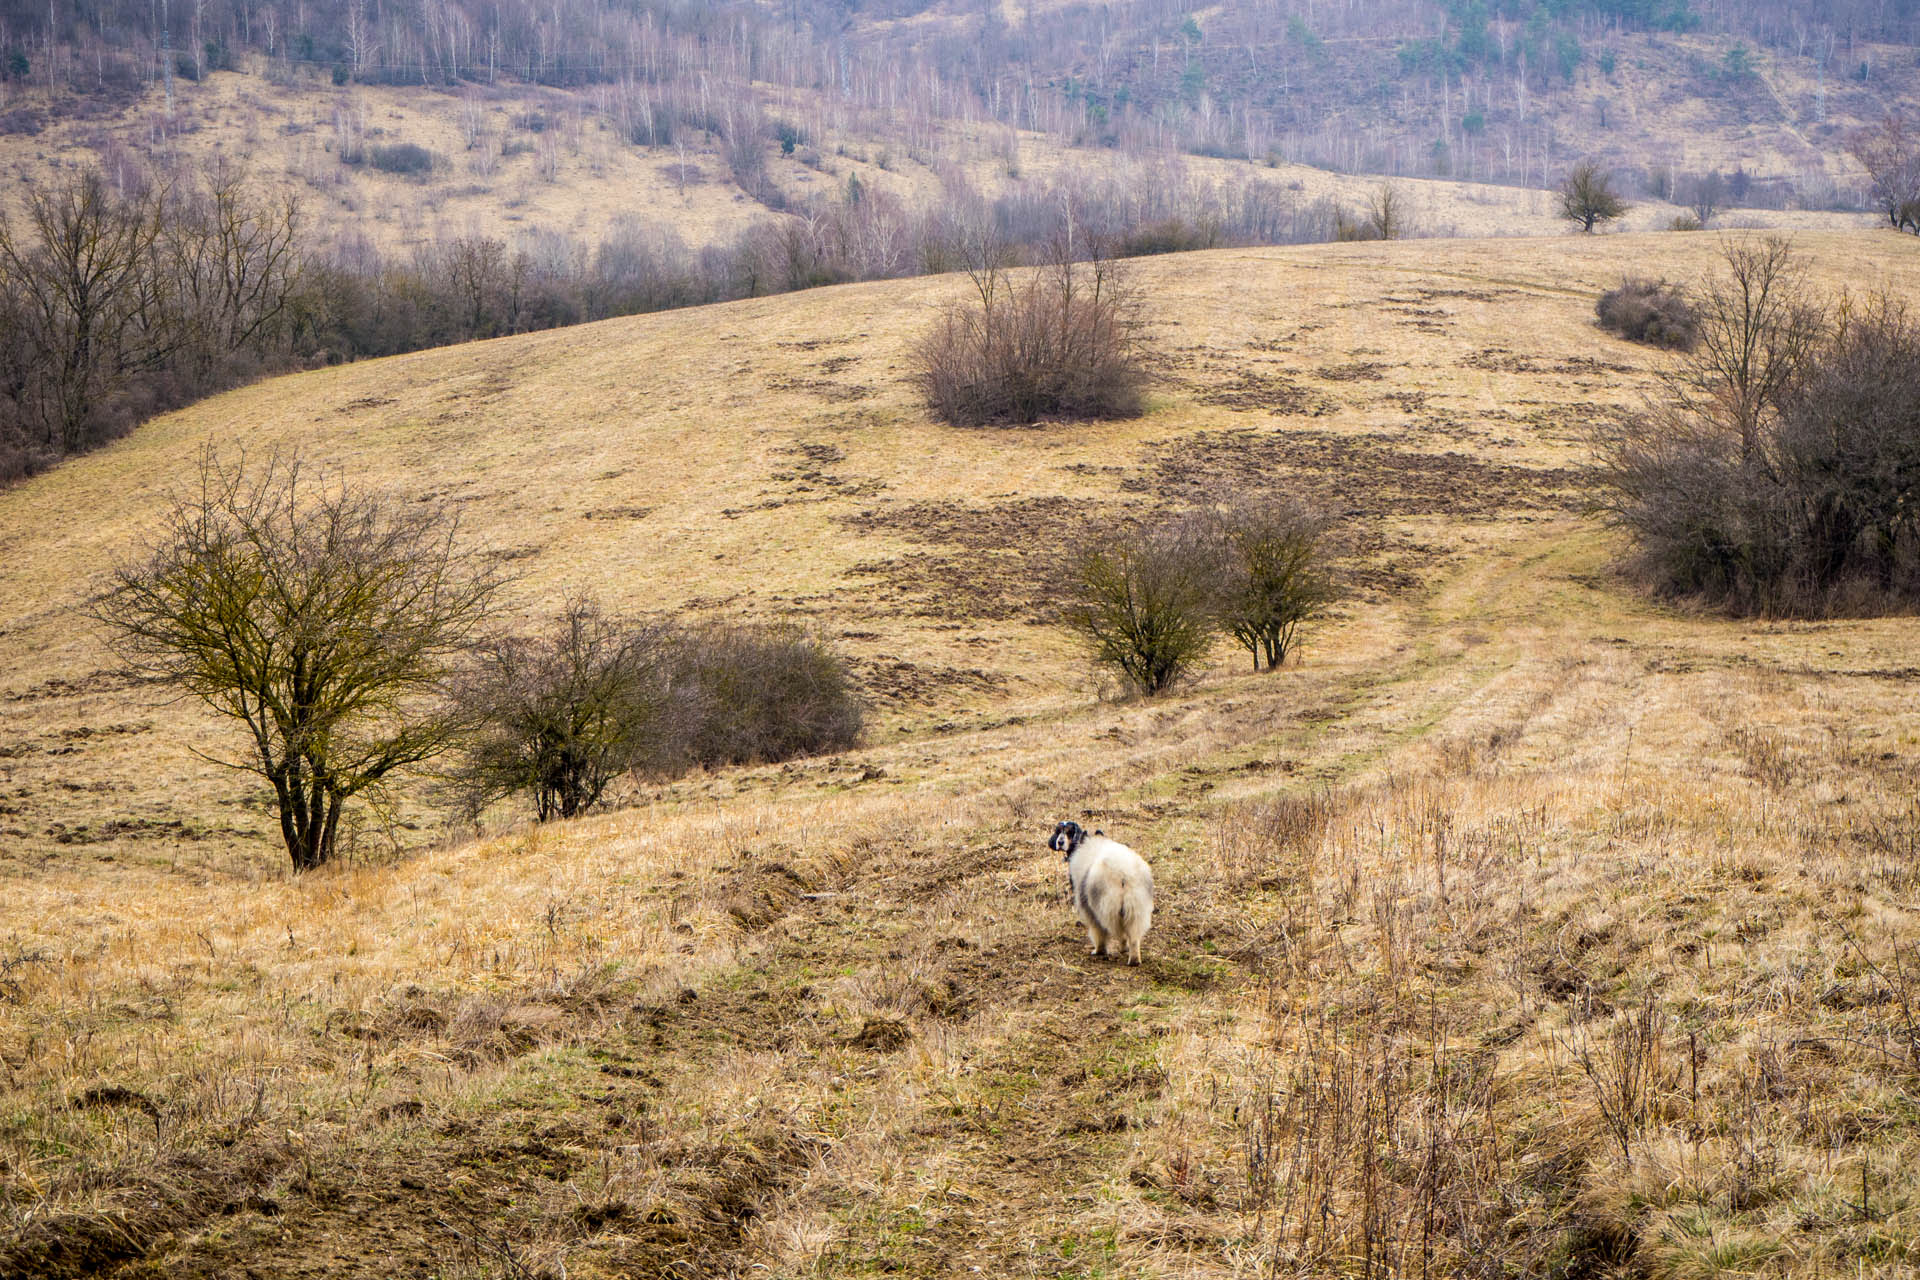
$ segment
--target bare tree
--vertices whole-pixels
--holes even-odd
[[[1920,137],[1899,117],[1889,113],[1880,123],[1855,132],[1848,141],[1849,150],[1867,169],[1872,186],[1872,198],[1895,228],[1920,234]]]
[[[478,670],[462,684],[460,698],[478,728],[454,770],[469,813],[476,815],[494,801],[517,793],[531,797],[538,821],[575,817],[597,805],[612,781],[626,771],[647,765],[666,766],[674,755],[667,712],[674,636],[666,627],[624,624],[608,616],[590,599],[574,599],[549,631],[533,639],[503,638],[484,645]]]
[[[1366,227],[1371,239],[1390,240],[1404,238],[1411,230],[1411,218],[1407,199],[1402,189],[1395,183],[1383,183],[1369,195],[1366,208]]]
[[[1719,170],[1712,170],[1693,179],[1689,185],[1687,196],[1688,205],[1702,227],[1707,226],[1719,211],[1725,199],[1725,182]]]
[[[1151,696],[1167,689],[1191,670],[1212,645],[1217,555],[1199,524],[1185,519],[1146,530],[1117,531],[1084,544],[1073,553],[1067,568],[1078,592],[1065,613],[1066,624],[1083,638],[1096,662],[1113,669],[1139,693]]]
[[[310,472],[296,459],[276,458],[251,475],[242,463],[227,467],[213,453],[203,454],[195,486],[176,499],[146,560],[116,568],[110,588],[91,605],[131,667],[162,679],[246,726],[248,747],[222,764],[260,775],[273,786],[285,845],[296,869],[314,869],[333,858],[342,804],[448,747],[460,723],[434,696],[490,608],[500,579],[458,552],[455,520],[440,508],[361,491]]]
[[[1624,215],[1629,207],[1615,190],[1611,173],[1589,159],[1576,165],[1561,186],[1559,194],[1559,206],[1563,217],[1580,225],[1585,232],[1591,234],[1599,223],[1616,219]]]
[[[45,392],[37,398],[45,443],[69,453],[88,445],[92,420],[102,400],[114,391],[128,370],[124,343],[136,320],[138,295],[149,282],[149,257],[159,230],[160,199],[116,200],[99,172],[88,170],[51,189],[35,187],[26,192],[26,219],[33,238],[19,237],[4,211],[0,211],[0,287],[16,298],[30,321],[25,331],[35,350],[34,368]]]
[[[1264,659],[1267,669],[1278,669],[1296,646],[1300,627],[1318,615],[1332,598],[1333,586],[1326,562],[1324,544],[1325,522],[1295,502],[1280,499],[1243,503],[1214,515],[1210,528],[1217,543],[1216,608],[1222,628],[1251,653],[1256,672]]]
[[[1737,434],[1744,462],[1753,462],[1764,422],[1777,409],[1781,396],[1803,370],[1825,335],[1825,320],[1820,308],[1807,298],[1803,265],[1786,238],[1771,236],[1760,239],[1729,239],[1722,245],[1726,272],[1700,286],[1693,299],[1698,316],[1698,342],[1673,379],[1680,398],[1699,418]]]

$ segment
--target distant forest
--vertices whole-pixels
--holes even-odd
[[[1534,125],[1541,104],[1589,68],[1612,77],[1615,41],[1628,34],[1696,33],[1728,42],[1724,57],[1696,68],[1704,90],[1730,90],[1752,79],[1756,51],[1804,60],[1826,82],[1862,88],[1885,70],[1910,72],[1920,35],[1920,0],[1246,0],[1200,9],[1185,0],[1017,6],[1009,23],[998,6],[915,0],[768,0],[768,4],[630,0],[0,0],[0,77],[53,98],[122,94],[170,75],[191,78],[237,66],[291,82],[451,85],[517,83],[590,90],[637,143],[659,145],[687,127],[736,143],[768,137],[759,94],[805,90],[828,128],[871,121],[911,146],[928,144],[938,121],[993,121],[1093,146],[1148,147],[1394,173],[1434,173],[1537,184],[1550,176],[1552,138]],[[33,120],[15,110],[10,128],[33,128]],[[1909,47],[1892,68],[1886,46]]]

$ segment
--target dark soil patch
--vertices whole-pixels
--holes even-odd
[[[801,875],[783,863],[774,862],[742,869],[730,881],[725,901],[726,911],[747,932],[758,932],[769,927],[787,913],[810,886]]]
[[[912,1042],[914,1037],[910,1028],[903,1020],[883,1017],[871,1017],[865,1020],[860,1030],[849,1042],[851,1046],[872,1052],[883,1053],[895,1052]]]
[[[11,692],[0,692],[0,702],[18,702],[35,701],[100,693],[118,692],[161,681],[156,677],[141,677],[123,672],[98,670],[72,681],[57,677],[22,690]]]
[[[1147,490],[1162,500],[1184,504],[1216,501],[1220,495],[1283,491],[1297,495],[1332,513],[1373,518],[1428,515],[1485,516],[1513,510],[1574,510],[1583,472],[1565,468],[1543,469],[1486,461],[1455,452],[1436,454],[1401,448],[1392,438],[1380,435],[1348,436],[1304,429],[1272,433],[1229,431],[1204,433],[1164,444],[1147,481]]]
[[[876,701],[900,706],[930,703],[951,692],[962,689],[972,692],[992,692],[1003,688],[1007,682],[1005,676],[978,668],[963,668],[927,665],[896,659],[882,659],[860,664],[859,683]]]
[[[1316,395],[1285,374],[1269,374],[1241,367],[1232,377],[1192,383],[1198,401],[1205,405],[1283,415],[1322,415],[1333,411],[1334,406]]]
[[[894,611],[905,615],[950,619],[1010,620],[1033,617],[1046,599],[1057,598],[1063,587],[1061,551],[1082,536],[1092,515],[1085,504],[1071,500],[1033,498],[986,505],[917,502],[870,509],[839,519],[857,531],[883,533],[920,543],[955,549],[950,552],[920,552],[856,564],[850,574],[878,581]],[[1143,503],[1104,503],[1098,511],[1107,521],[1145,513]]]
[[[1325,380],[1339,382],[1364,381],[1378,381],[1384,379],[1387,366],[1381,363],[1362,361],[1336,365],[1324,366],[1316,370],[1316,376]]]
[[[1586,357],[1573,357],[1551,361],[1517,354],[1503,347],[1487,347],[1461,361],[1465,366],[1484,371],[1517,373],[1570,375],[1589,374],[1635,374],[1641,372],[1636,367],[1601,361]]]
[[[768,385],[770,390],[802,393],[816,395],[834,404],[861,400],[876,395],[876,388],[862,384],[844,384],[825,379],[788,377],[780,377],[771,380]]]

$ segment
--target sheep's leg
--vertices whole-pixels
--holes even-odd
[[[1141,964],[1140,953],[1141,938],[1134,937],[1127,940],[1128,962],[1129,966],[1137,966]]]
[[[1094,957],[1104,956],[1108,946],[1108,935],[1096,924],[1088,924],[1088,931],[1091,953]]]

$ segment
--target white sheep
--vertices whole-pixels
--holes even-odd
[[[1075,914],[1086,925],[1094,957],[1109,954],[1109,946],[1124,945],[1130,966],[1140,964],[1140,945],[1150,927],[1153,909],[1153,885],[1151,868],[1134,850],[1097,832],[1087,833],[1077,823],[1066,821],[1057,824],[1048,846],[1065,857]]]

